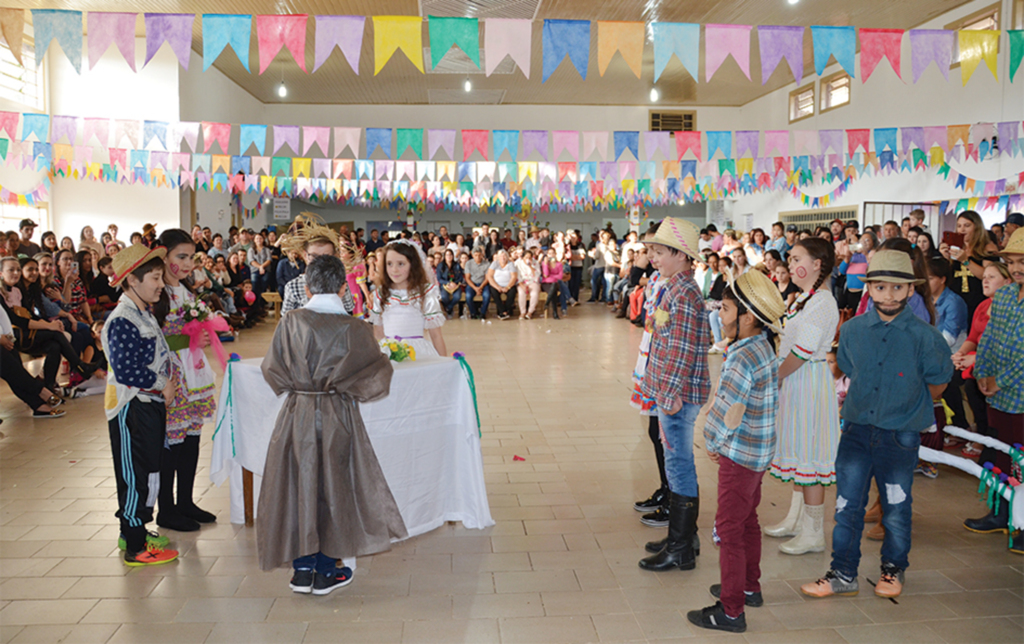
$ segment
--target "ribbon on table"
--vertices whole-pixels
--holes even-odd
[[[225,417],[229,417],[232,452],[233,459],[237,456],[233,426],[233,370],[225,368],[227,383],[227,395],[224,412],[216,426],[212,436],[211,441],[215,438],[220,429]]]
[[[203,354],[200,343],[204,331],[208,334],[211,348],[222,367],[226,371],[227,357],[217,333],[218,331],[223,332],[231,330],[226,321],[221,316],[214,316],[202,321],[194,320],[185,324],[183,328],[183,334],[189,337],[189,347],[193,360],[193,364],[196,369],[200,368]]]
[[[474,375],[472,370],[465,358],[464,354],[457,352],[452,355],[458,361],[466,376],[471,391],[478,428],[478,434],[482,439],[481,423],[480,421]]]

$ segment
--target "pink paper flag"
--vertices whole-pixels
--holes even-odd
[[[924,150],[930,150],[937,145],[947,153],[949,152],[949,147],[947,129],[945,126],[935,126],[931,127],[924,127]]]
[[[90,146],[76,146],[74,149],[74,157],[76,162],[83,165],[86,165],[92,162],[93,152],[93,148]]]
[[[802,153],[812,155],[819,153],[820,137],[818,130],[799,130],[793,132],[795,147],[795,155],[800,157]]]
[[[115,120],[114,145],[121,145],[123,137],[127,137],[132,145],[132,148],[137,149],[139,146],[140,122],[133,120],[120,120]]]
[[[306,155],[314,143],[318,145],[324,157],[328,155],[330,138],[330,127],[320,127],[302,126],[303,154]]]
[[[108,148],[109,160],[110,166],[120,165],[123,169],[127,167],[127,150],[122,148]]]
[[[251,170],[254,175],[259,175],[270,176],[271,162],[270,157],[260,156],[253,156],[251,163]]]
[[[516,63],[528,80],[530,75],[532,36],[532,21],[524,19],[520,20],[506,19],[485,19],[484,24],[484,52],[485,72],[486,76],[490,76],[498,65],[508,56]]]
[[[181,140],[184,140],[188,145],[190,150],[194,152],[198,150],[197,144],[200,125],[198,122],[179,122],[173,126],[169,146],[172,150],[180,147]]]
[[[707,24],[705,30],[706,81],[709,82],[720,66],[730,54],[734,57],[744,75],[750,80],[750,36],[751,26],[745,25],[733,25]]]
[[[361,48],[364,32],[365,16],[328,16],[320,15],[315,17],[316,28],[315,35],[314,73],[324,63],[333,51],[335,46],[340,48],[346,60],[354,72],[358,75]]]
[[[562,150],[568,151],[571,156],[578,161],[579,159],[579,140],[580,136],[578,131],[557,131],[552,131],[553,151],[554,155],[553,158],[557,161]]]
[[[697,131],[675,131],[676,151],[676,160],[681,160],[687,151],[692,151],[699,161],[701,157],[701,133]]]
[[[583,131],[583,160],[588,160],[592,154],[596,149],[602,160],[606,160],[607,156],[608,140],[609,136],[608,131]]]
[[[191,153],[173,152],[171,158],[171,165],[169,169],[171,172],[182,170],[188,171],[191,170]]]
[[[620,181],[624,181],[628,177],[635,179],[637,162],[635,161],[620,161],[618,164],[619,169]]]
[[[100,147],[107,147],[109,143],[109,126],[110,120],[106,118],[100,118],[88,117],[84,119],[84,126],[83,131],[84,133],[83,144],[89,145],[91,138],[95,136]]]
[[[115,44],[131,69],[135,72],[135,29],[137,14],[133,13],[118,13],[88,12],[87,17],[88,49],[90,69],[94,68],[111,43]]]
[[[0,112],[0,132],[5,132],[8,134],[8,138],[13,142],[16,138],[20,115],[18,112],[5,112]]]
[[[350,148],[353,158],[357,158],[360,153],[360,142],[362,129],[355,127],[334,127],[334,157],[341,156],[346,147]]]
[[[354,161],[350,159],[339,160],[335,159],[333,162],[333,169],[332,178],[335,179],[343,178],[347,180],[351,180],[353,171]]]
[[[871,29],[861,28],[859,32],[861,51],[861,63],[862,83],[866,83],[880,61],[884,57],[888,59],[897,76],[901,78],[901,43],[904,31],[899,29]]]
[[[231,125],[226,123],[202,122],[201,127],[202,127],[204,144],[204,153],[208,153],[213,142],[217,141],[222,152],[226,154],[228,152],[231,133]]]
[[[263,73],[283,46],[287,47],[296,62],[302,70],[306,73],[305,50],[307,15],[303,14],[287,14],[283,15],[256,15],[257,38],[259,51],[260,74]]]
[[[863,148],[864,152],[868,152],[870,148],[870,129],[847,129],[848,145],[848,154],[851,156],[857,152],[858,148]],[[942,132],[945,133],[944,127]]]
[[[765,156],[770,155],[773,149],[778,150],[778,156],[785,157],[789,157],[789,131],[783,130],[777,130],[775,131],[765,131]]]
[[[490,130],[462,130],[463,161],[468,161],[474,150],[479,151],[485,160],[488,158],[488,143]]]

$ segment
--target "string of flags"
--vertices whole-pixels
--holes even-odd
[[[902,80],[901,42],[905,34],[910,42],[912,80],[916,83],[932,62],[948,82],[951,64],[959,61],[964,86],[983,62],[996,79],[1002,30],[860,29],[850,26],[759,26],[726,24],[660,23],[545,19],[541,23],[543,83],[567,58],[583,79],[587,79],[592,40],[596,40],[598,72],[603,76],[617,51],[631,70],[640,79],[647,35],[651,33],[656,83],[674,56],[694,80],[700,81],[701,42],[704,47],[704,82],[709,82],[730,56],[751,81],[751,36],[756,33],[761,63],[761,83],[766,83],[783,59],[798,84],[805,75],[803,54],[806,32],[810,30],[815,73],[820,77],[832,56],[851,77],[856,77],[856,52],[861,54],[859,74],[865,83],[884,58]],[[399,50],[422,73],[426,72],[422,22],[426,21],[431,69],[455,46],[489,77],[507,55],[528,79],[531,72],[532,34],[537,21],[454,17],[315,15],[312,72],[316,72],[338,47],[353,72],[360,74],[360,55],[367,22],[373,24],[373,74],[377,75]],[[254,22],[260,75],[284,47],[301,70],[307,74],[306,44],[309,15],[202,14],[203,69],[208,69],[229,47],[248,72]],[[138,13],[32,9],[37,66],[54,40],[77,71],[81,72],[84,30],[89,34],[87,52],[91,69],[113,44],[136,72],[134,41]],[[145,13],[146,65],[166,42],[185,69],[189,66],[195,13]],[[0,9],[0,32],[20,64],[22,59],[25,9]],[[1012,83],[1024,57],[1024,30],[1005,30]],[[483,53],[481,58],[481,26],[483,30]]]

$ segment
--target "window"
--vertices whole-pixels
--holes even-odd
[[[670,132],[683,131],[689,132],[696,131],[696,112],[692,111],[649,111],[649,118],[650,131],[666,131]]]
[[[1013,20],[1012,27],[1017,30],[1024,29],[1024,0],[1014,0],[1013,9]]]
[[[822,78],[820,82],[820,102],[819,113],[823,113],[844,105],[849,104],[851,96],[851,86],[849,74],[842,72],[838,73]]]
[[[50,229],[49,224],[48,208],[45,204],[36,206],[4,204],[0,204],[0,232],[5,233],[11,231],[20,232],[19,225],[22,219],[33,219],[38,225],[33,241],[39,245],[42,233]]]
[[[20,65],[14,57],[6,42],[0,42],[0,98],[38,110],[44,110],[43,83],[43,69],[36,66],[34,41],[30,38],[26,37],[23,42],[22,60],[25,66]]]
[[[1000,4],[995,4],[988,7],[947,25],[945,29],[954,31],[965,30],[992,30],[996,31],[1000,30]],[[951,66],[951,69],[960,65],[959,41],[957,38],[954,42],[954,62]]]
[[[814,84],[812,83],[789,93],[789,122],[791,123],[808,118],[814,115],[815,101],[815,95]]]

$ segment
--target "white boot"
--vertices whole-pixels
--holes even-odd
[[[794,536],[798,533],[800,517],[804,506],[802,491],[794,491],[792,497],[791,505],[788,513],[781,523],[769,526],[766,526],[762,529],[764,534],[771,537],[785,537]]]
[[[780,545],[779,550],[785,554],[796,555],[811,553],[823,552],[825,548],[825,540],[823,527],[824,513],[824,504],[820,505],[804,505],[801,518],[799,533],[792,539]]]

